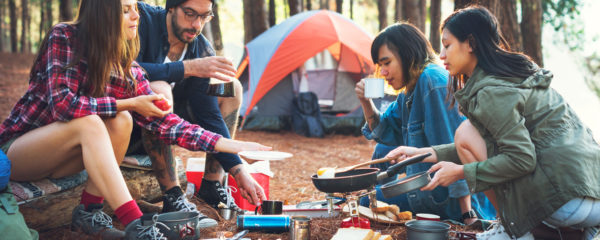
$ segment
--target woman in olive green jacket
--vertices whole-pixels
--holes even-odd
[[[585,229],[584,238],[591,239],[597,234],[600,223],[600,148],[593,138],[589,129],[585,127],[574,112],[557,92],[549,87],[553,76],[549,71],[539,68],[527,55],[511,52],[499,29],[497,20],[486,8],[474,6],[456,11],[443,22],[442,29],[443,48],[440,56],[451,76],[449,91],[455,95],[451,101],[458,101],[461,112],[468,118],[455,132],[455,143],[424,148],[400,147],[390,152],[387,157],[403,158],[426,152],[435,153],[425,161],[437,163],[428,171],[436,173],[431,182],[420,190],[430,190],[439,185],[446,186],[460,179],[466,179],[472,193],[484,191],[496,208],[501,222],[488,231],[478,235],[477,239],[534,239],[530,231],[542,222],[553,227],[568,227]]]

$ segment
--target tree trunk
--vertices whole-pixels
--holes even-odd
[[[269,0],[268,18],[269,24],[270,27],[274,26],[276,23],[275,4],[275,0]]]
[[[243,0],[244,8],[244,20],[245,38],[244,42],[247,43],[268,29],[268,23],[265,8],[265,0]]]
[[[350,19],[353,19],[353,12],[354,0],[350,0]]]
[[[21,53],[31,52],[31,47],[30,49],[31,44],[30,33],[30,22],[29,7],[28,0],[21,0],[22,15],[21,28]]]
[[[53,1],[44,1],[46,2],[45,9],[46,22],[44,24],[44,32],[47,32],[53,25],[54,17],[53,19],[52,4]]]
[[[300,12],[301,12],[302,7],[300,1],[301,0],[288,0],[289,10],[289,16],[292,16]]]
[[[307,11],[313,10],[312,9],[312,0],[306,0],[306,7]]]
[[[441,19],[441,0],[431,0],[430,11],[430,42],[434,50],[439,53],[440,51],[440,43],[441,45],[440,36],[440,31],[439,31]]]
[[[59,3],[59,9],[60,7],[59,14],[59,21],[64,22],[73,20],[73,12],[72,8],[73,8],[72,0],[60,0]]]
[[[322,9],[324,9],[328,10],[329,8],[329,0],[319,0],[319,4],[320,4],[319,8]]]
[[[6,7],[5,2],[5,0],[0,0],[0,52],[3,52],[4,50],[4,40],[5,35],[4,26],[4,16]]]
[[[405,20],[414,25],[423,32],[425,32],[425,14],[424,5],[420,2],[425,0],[403,0],[402,7],[403,12],[402,15]]]
[[[543,66],[543,60],[541,40],[542,32],[541,33],[542,25],[542,0],[521,0],[522,13],[521,32],[526,34],[522,35],[523,41],[523,52],[528,55],[541,67]]]
[[[219,7],[217,1],[214,1],[213,8],[214,17],[213,18],[210,23],[213,41],[213,45],[217,55],[222,56],[223,56],[223,47],[224,49],[223,43],[220,25],[219,11]]]
[[[505,38],[510,46],[510,49],[514,51],[522,51],[522,44],[520,27],[518,21],[516,13],[516,0],[502,0],[502,6],[497,8],[497,10],[499,13],[498,18],[504,38]]]
[[[344,0],[336,0],[336,12],[340,13],[340,14],[342,13],[343,1]]]
[[[17,47],[18,43],[17,30],[17,21],[18,21],[16,13],[16,11],[17,13],[15,0],[9,0],[9,5],[10,25],[10,30],[11,48],[11,52],[15,53],[18,51]]]
[[[403,14],[402,16],[403,10],[403,0],[395,0],[395,7],[394,20],[395,22],[400,21],[403,19]]]
[[[454,3],[454,10],[456,10],[464,8],[474,2],[473,0],[455,0]]]
[[[383,30],[384,28],[388,26],[387,15],[388,0],[378,0],[378,6],[377,4],[379,16],[379,30]]]

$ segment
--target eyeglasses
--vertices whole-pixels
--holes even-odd
[[[211,20],[214,16],[213,12],[211,10],[209,13],[203,14],[198,14],[197,12],[190,8],[186,7],[181,7],[180,5],[180,7],[184,14],[185,19],[190,22],[194,22],[199,18],[204,23],[205,23]]]

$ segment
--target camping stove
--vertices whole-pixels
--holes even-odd
[[[349,213],[350,217],[343,219],[341,225],[342,228],[354,227],[370,229],[370,221],[366,218],[360,217],[358,207],[358,200],[362,197],[367,196],[371,202],[371,206],[375,206],[376,198],[376,193],[374,187],[372,187],[363,192],[356,192],[344,193],[342,194],[346,200],[346,204],[348,205]],[[336,197],[333,193],[328,193],[326,197],[327,203],[328,214],[332,215],[334,210],[334,206],[333,201]]]

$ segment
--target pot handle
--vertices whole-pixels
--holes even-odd
[[[391,166],[385,171],[377,175],[377,181],[380,181],[387,178],[392,176],[398,173],[407,166],[411,164],[420,162],[424,160],[426,158],[432,155],[431,153],[425,153],[427,154],[418,155],[402,161]]]

